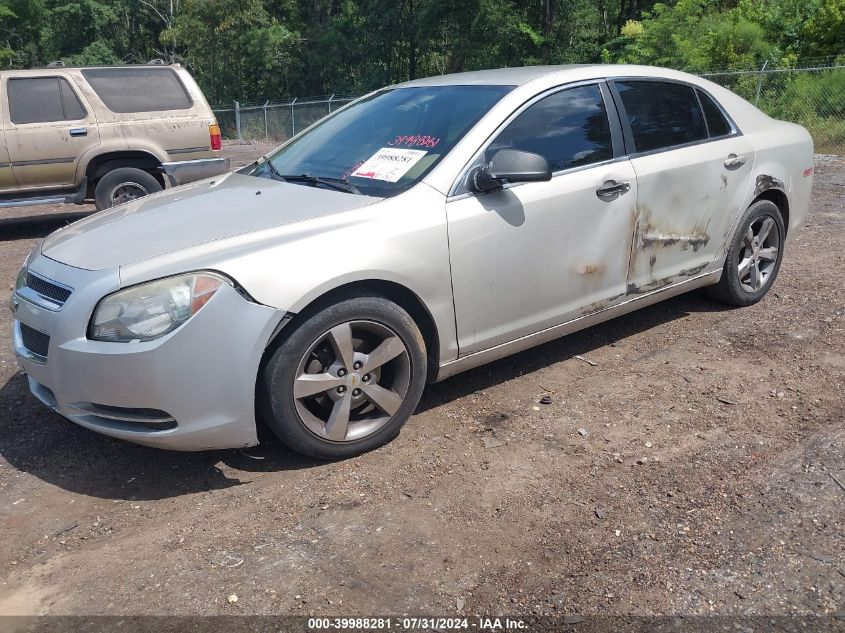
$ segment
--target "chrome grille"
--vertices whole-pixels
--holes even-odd
[[[68,288],[46,279],[31,272],[27,272],[26,279],[26,286],[42,297],[51,301],[59,306],[63,305],[72,294],[72,290]]]
[[[50,336],[31,327],[23,323],[19,323],[22,341],[25,348],[32,353],[42,357],[46,358],[48,354],[50,340]]]

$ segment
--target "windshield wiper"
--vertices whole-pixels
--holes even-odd
[[[271,161],[267,161],[268,168],[273,176],[279,180],[289,182],[301,182],[318,185],[323,185],[338,191],[362,195],[361,191],[344,178],[319,177],[308,173],[293,175],[280,174],[277,169],[273,166]]]
[[[270,160],[266,160],[263,164],[266,165],[271,175],[276,179],[282,181],[286,180],[282,175],[275,167]]]

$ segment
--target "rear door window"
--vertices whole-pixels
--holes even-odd
[[[486,159],[490,160],[496,151],[507,148],[522,150],[543,155],[554,172],[613,159],[612,137],[606,109],[600,89],[596,84],[562,90],[546,97],[533,104],[509,124],[486,151]]]
[[[636,152],[643,152],[663,149],[707,139],[707,131],[698,101],[692,87],[684,84],[659,81],[627,80],[613,82],[620,96],[630,125]]]
[[[60,77],[38,77],[9,79],[7,88],[9,103],[10,120],[16,124],[39,123],[80,120],[86,118],[86,111],[67,81]]]
[[[108,109],[116,113],[133,113],[190,109],[193,103],[186,89],[175,72],[168,68],[95,68],[83,70],[83,75]]]

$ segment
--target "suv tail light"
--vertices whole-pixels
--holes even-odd
[[[209,127],[211,150],[220,150],[222,147],[222,141],[221,130],[218,124],[214,124]]]

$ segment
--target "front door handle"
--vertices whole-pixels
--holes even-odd
[[[80,127],[78,128],[71,128],[69,131],[70,136],[74,137],[87,136],[87,128]]]
[[[734,154],[730,154],[724,162],[725,167],[730,170],[737,169],[743,165],[744,165],[746,161],[746,157],[742,156],[738,156]]]
[[[603,185],[596,190],[596,194],[599,199],[608,202],[613,201],[630,190],[630,182],[618,182],[611,180],[603,182]]]

